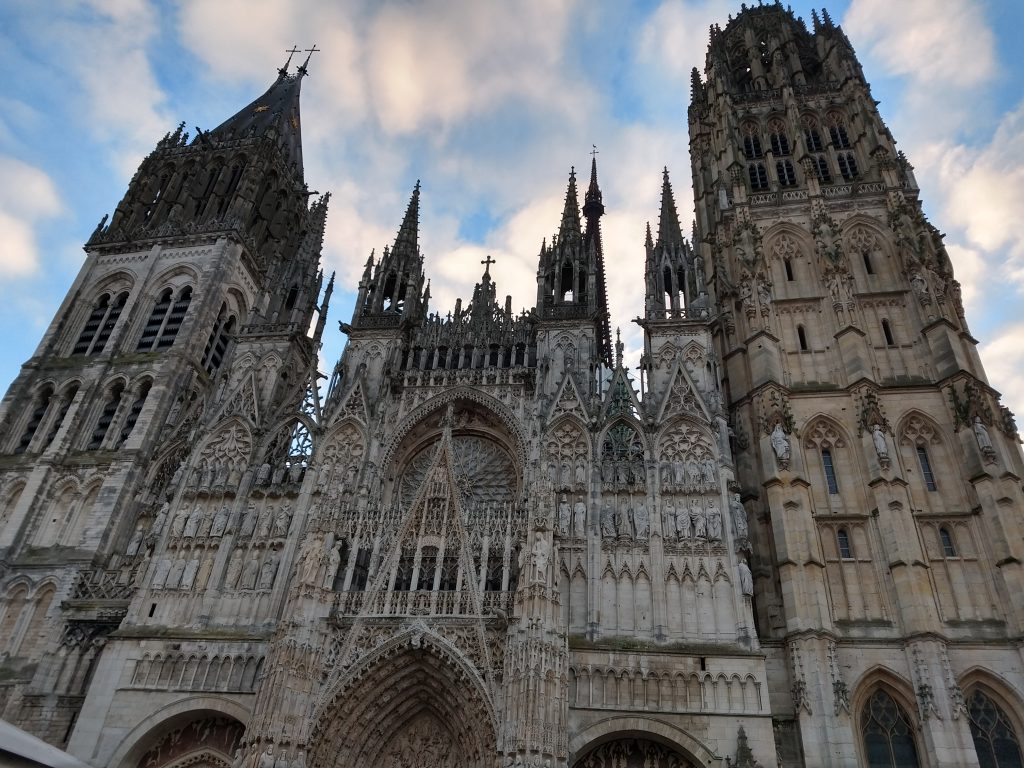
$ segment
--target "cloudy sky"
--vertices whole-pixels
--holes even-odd
[[[318,45],[302,95],[306,176],[311,188],[333,193],[325,252],[325,268],[339,273],[323,357],[332,365],[344,343],[334,320],[350,318],[355,283],[370,250],[392,242],[415,179],[422,179],[421,240],[436,307],[448,309],[457,295],[469,296],[486,253],[498,259],[492,270],[501,294],[510,293],[516,308],[534,305],[536,256],[541,239],[557,229],[569,166],[586,167],[595,143],[607,214],[603,222],[612,316],[634,356],[639,346],[638,328],[629,321],[641,311],[644,222],[657,219],[662,165],[670,169],[685,228],[692,216],[685,117],[691,66],[703,67],[709,23],[724,24],[739,4],[725,0],[550,0],[413,2],[278,0],[51,0],[4,0],[0,8],[0,281],[0,386],[6,387],[27,360],[83,261],[81,246],[104,213],[112,212],[141,158],[179,121],[208,130],[264,91],[292,45]],[[1024,107],[1024,54],[1016,38],[1024,23],[1024,2],[1005,0],[840,0],[827,6],[851,38],[892,132],[916,168],[928,216],[944,232],[991,381],[1017,413],[1024,414]],[[793,11],[809,20],[811,5],[794,1]]]

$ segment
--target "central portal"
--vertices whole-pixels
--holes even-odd
[[[412,719],[403,729],[399,731],[383,749],[378,760],[373,763],[373,768],[460,768],[466,763],[456,739],[447,727],[436,717],[429,713],[424,712]]]
[[[683,755],[670,748],[655,742],[639,738],[623,738],[601,744],[583,753],[574,764],[574,768],[696,768],[693,762]]]

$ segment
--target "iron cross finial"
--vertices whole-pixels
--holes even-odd
[[[293,45],[292,49],[285,50],[289,55],[284,66],[278,70],[282,76],[286,75],[291,62],[293,55],[300,52],[297,46]]]
[[[496,261],[488,254],[484,260],[481,260],[481,263],[485,265],[485,275],[489,275],[489,268],[491,264],[496,263]]]
[[[591,154],[592,158],[596,158],[596,155],[600,153],[599,152],[596,148],[596,144],[592,144],[592,150],[590,154]]]
[[[310,49],[303,49],[308,52],[307,58],[299,69],[299,72],[306,73],[307,67],[313,53],[318,52],[322,49],[317,48],[315,43]]]

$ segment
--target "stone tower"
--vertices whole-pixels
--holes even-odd
[[[850,42],[825,12],[809,29],[779,4],[748,7],[724,27],[712,26],[704,77],[694,70],[689,118],[696,215],[696,252],[706,270],[716,348],[722,363],[742,500],[749,513],[756,623],[774,675],[769,689],[780,755],[784,765],[992,765],[990,722],[1010,727],[1003,760],[1020,753],[1010,718],[1019,718],[1023,682],[1015,640],[1022,622],[1021,457],[1016,426],[985,379],[941,233],[924,218],[913,172],[883,123]]]

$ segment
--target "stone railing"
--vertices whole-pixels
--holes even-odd
[[[478,615],[471,593],[467,591],[444,590],[438,591],[417,590],[385,592],[371,594],[363,591],[352,591],[337,593],[331,615],[337,617],[369,613],[374,615],[425,616],[435,615],[466,616]],[[511,591],[488,591],[483,593],[481,608],[483,615],[492,615],[499,611],[508,614],[512,609],[515,594]],[[367,605],[368,599],[373,604]]]

